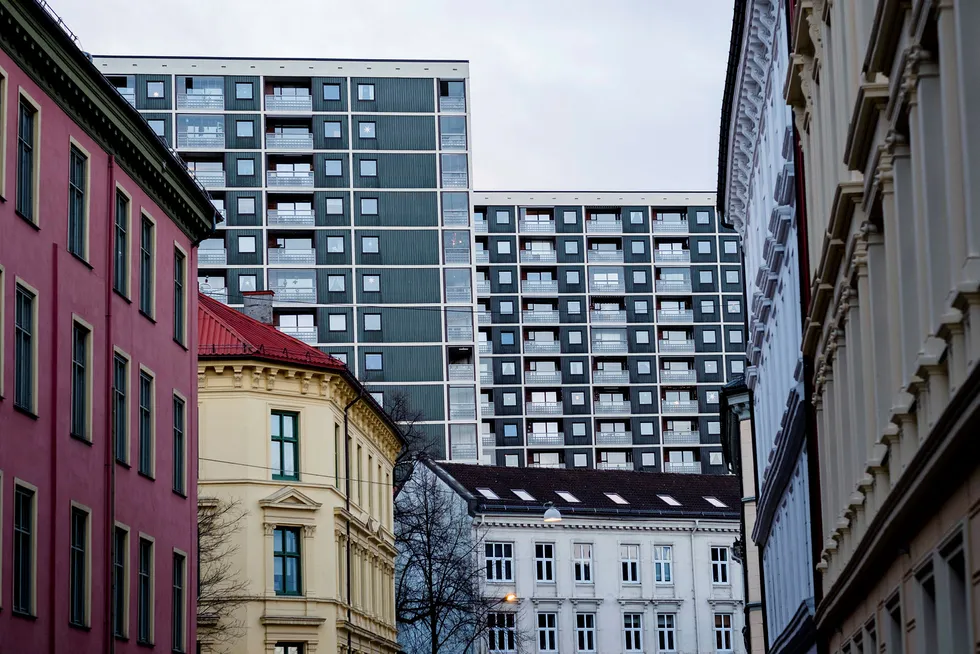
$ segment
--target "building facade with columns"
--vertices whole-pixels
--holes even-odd
[[[229,630],[215,629],[214,616],[199,613],[199,642],[204,653],[216,644],[233,653],[310,654],[317,652],[398,652],[395,631],[392,467],[403,443],[398,431],[371,396],[340,362],[272,327],[272,302],[263,305],[267,325],[206,296],[199,296],[199,409],[200,423],[199,500],[203,511],[219,503],[236,503],[244,516],[231,537],[228,565],[248,598],[227,619],[239,632],[228,642]],[[256,299],[246,297],[245,311],[263,317],[262,291]]]
[[[877,651],[883,646],[890,652],[972,652],[980,626],[980,603],[977,598],[980,480],[975,447],[980,413],[980,220],[980,84],[974,71],[980,55],[980,4],[969,0],[861,1],[796,0],[791,17],[792,59],[783,88],[800,134],[806,183],[807,253],[811,293],[803,326],[803,354],[814,359],[812,400],[819,434],[819,504],[812,507],[819,533],[817,566],[824,591],[815,613],[817,629],[829,652]]]

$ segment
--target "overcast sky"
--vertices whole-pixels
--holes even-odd
[[[715,190],[720,109],[731,29],[732,0],[47,0],[78,36],[84,49],[94,54],[120,54],[343,58],[469,59],[471,92],[470,105],[475,190]]]

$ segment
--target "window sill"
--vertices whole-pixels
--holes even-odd
[[[32,614],[21,611],[12,608],[11,615],[14,617],[31,621],[37,621],[37,616]]]
[[[151,322],[151,323],[156,324],[156,322],[155,318],[148,314],[144,311],[140,309],[139,313],[146,319]]]
[[[127,469],[131,469],[131,465],[128,461],[122,460],[117,457],[114,460],[116,464],[121,466]]]
[[[40,226],[33,219],[29,218],[19,211],[14,211],[19,217],[36,231],[40,231]]]
[[[129,638],[127,635],[115,634],[113,634],[114,641],[115,640],[121,642],[128,642]]]
[[[76,630],[87,632],[91,632],[91,626],[82,624],[80,624],[69,621],[69,627]]]
[[[69,251],[69,254],[75,259],[91,271],[95,268],[85,259],[80,255],[76,253]]]
[[[118,296],[122,299],[128,304],[132,304],[132,300],[126,294],[121,291],[117,289],[113,288],[114,294]]]
[[[83,444],[91,447],[93,444],[92,440],[83,436],[77,434],[71,433],[70,435],[72,439]]]
[[[150,481],[155,482],[155,475],[152,473],[148,473],[141,470],[139,471],[138,472],[139,476],[143,477],[149,480]]]
[[[39,416],[30,409],[14,403],[14,410],[34,420],[39,420]]]
[[[182,342],[175,338],[172,341],[185,351],[185,352],[190,350],[189,349],[186,344]]]
[[[180,490],[174,489],[172,489],[173,494],[174,494],[184,499],[188,499],[187,498],[186,492]]]
[[[146,641],[138,640],[137,643],[138,646],[148,648],[153,648],[155,644],[151,641]]]

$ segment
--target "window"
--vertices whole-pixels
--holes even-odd
[[[255,197],[239,197],[236,204],[237,212],[240,216],[253,215],[255,214]]]
[[[327,236],[327,249],[328,253],[344,253],[345,249],[345,241],[343,236]]]
[[[128,578],[127,568],[128,554],[128,531],[120,527],[115,527],[113,531],[112,552],[112,623],[113,636],[123,638],[127,636],[127,622]]]
[[[153,473],[153,430],[154,426],[153,415],[153,378],[145,372],[141,371],[139,378],[139,420],[138,424],[139,432],[139,472],[151,477]]]
[[[630,224],[642,224],[643,220],[643,213],[640,211],[630,211]]]
[[[516,393],[510,392],[505,392],[502,396],[502,402],[504,406],[517,406],[517,397]]]
[[[535,543],[535,550],[536,582],[554,582],[554,545],[551,543]]]
[[[364,331],[381,331],[382,319],[380,314],[364,314]]]
[[[595,651],[595,613],[576,613],[576,652],[591,652]]]
[[[621,555],[621,580],[625,583],[639,583],[639,545],[620,545]]]
[[[711,344],[716,343],[717,335],[714,330],[707,330],[703,332],[703,342],[707,344]]]
[[[140,311],[149,317],[153,317],[154,293],[154,282],[155,266],[154,262],[155,244],[155,227],[152,221],[147,217],[143,216],[141,222],[140,247]]]
[[[329,215],[342,215],[344,211],[343,199],[339,198],[326,198],[326,213]]]
[[[333,352],[329,354],[329,355],[335,358],[342,363],[346,365],[347,363],[347,354],[342,352]]]
[[[128,257],[129,249],[128,241],[129,223],[129,211],[130,203],[128,197],[117,190],[115,201],[113,256],[113,289],[124,296],[128,296],[129,288],[129,261]]]
[[[88,621],[88,545],[89,541],[88,522],[89,514],[83,509],[76,507],[72,507],[70,521],[70,577],[69,582],[70,604],[70,623],[79,626],[86,626]]]
[[[701,303],[701,309],[702,313],[707,314],[714,314],[714,302],[710,300],[703,300]]]
[[[274,587],[276,595],[300,595],[302,591],[300,576],[301,572],[300,551],[300,529],[291,527],[276,527],[273,532],[274,540]]]
[[[507,376],[512,376],[516,374],[516,367],[514,362],[501,362],[501,374]]]
[[[656,465],[656,452],[643,452],[641,456],[641,465],[644,467],[652,467]],[[649,423],[643,423],[646,424],[651,424]]]
[[[186,465],[185,454],[185,402],[180,398],[174,395],[173,402],[173,490],[181,495],[185,495],[185,469]]]
[[[504,210],[497,210],[495,214],[495,218],[496,224],[508,224],[510,220],[509,212]]]
[[[720,421],[709,421],[708,424],[708,433],[713,435],[720,434]]]
[[[715,584],[729,584],[728,566],[729,556],[729,551],[727,547],[711,547],[712,576],[712,582]]]
[[[19,105],[18,132],[17,179],[16,212],[29,221],[36,222],[35,209],[37,172],[36,168],[37,160],[35,150],[37,115],[37,109],[26,100],[22,98]]]
[[[564,249],[565,253],[571,255],[578,254],[578,241],[570,240],[564,242]]]
[[[566,283],[570,285],[576,285],[580,283],[580,275],[579,271],[575,270],[566,270]]]
[[[497,254],[511,254],[511,245],[510,241],[504,240],[497,240]]]
[[[727,303],[727,309],[728,313],[737,314],[740,312],[740,302],[737,300],[728,300]]]
[[[115,354],[113,361],[112,417],[114,450],[116,460],[124,464],[128,462],[129,421],[128,400],[128,360],[120,354]]]
[[[379,206],[377,198],[362,198],[360,202],[360,210],[362,215],[379,215]]]
[[[326,121],[324,124],[324,138],[329,139],[342,138],[341,129],[341,123],[336,121]]]
[[[513,572],[513,543],[487,542],[485,548],[486,580],[492,582],[506,582],[513,581],[514,577]]]
[[[375,236],[363,236],[361,240],[362,252],[363,254],[372,253],[379,253],[379,237]]]
[[[499,284],[504,285],[513,284],[513,278],[512,271],[508,270],[498,270],[498,280]]]
[[[651,362],[649,361],[642,360],[637,362],[637,375],[647,375],[651,374]]]
[[[77,148],[72,146],[70,150],[69,177],[68,238],[67,248],[69,252],[84,260],[87,256],[87,215],[86,194],[88,158]]]
[[[666,652],[675,650],[675,626],[676,614],[657,613],[657,634],[659,651]]]
[[[360,160],[360,175],[366,177],[377,177],[377,160]]]
[[[724,252],[726,254],[733,254],[733,255],[738,253],[738,245],[736,241],[732,240],[723,240]]]
[[[35,519],[34,500],[35,492],[27,487],[15,486],[14,503],[13,558],[13,611],[18,614],[34,615],[34,590],[35,570],[34,529]]]
[[[569,363],[569,373],[572,375],[580,375],[584,374],[584,369],[583,362],[579,361],[573,361]]]
[[[715,643],[716,651],[721,652],[733,651],[733,643],[732,614],[719,613],[714,615],[714,625]]]
[[[592,576],[591,572],[592,564],[592,545],[587,543],[577,543],[573,545],[574,559],[573,563],[574,579],[576,583],[592,583]]]
[[[542,652],[551,652],[558,651],[557,644],[557,613],[537,613],[538,650]]]
[[[640,405],[648,405],[652,404],[652,391],[642,391],[638,393],[638,401]]]
[[[700,270],[699,273],[699,283],[709,285],[713,283],[713,278],[711,270]]]
[[[492,612],[488,614],[488,637],[489,643],[488,650],[491,652],[515,652],[517,649],[516,642],[515,613],[511,612]]]
[[[715,466],[718,465],[723,465],[723,454],[720,452],[709,452],[709,465]]]
[[[645,270],[633,270],[633,280],[634,284],[642,285],[647,283],[647,276]]]
[[[235,86],[235,98],[239,100],[249,100],[253,99],[253,84],[250,82],[237,82]]]
[[[257,279],[255,275],[239,275],[238,279],[239,281],[239,291],[253,291],[257,289]]]
[[[174,258],[174,340],[182,344],[185,342],[185,326],[186,306],[185,289],[186,269],[185,265],[186,261],[185,255],[179,249],[175,249]]]
[[[181,553],[173,552],[172,578],[172,652],[184,652],[186,636],[185,621],[185,576],[186,558]]]
[[[509,423],[504,425],[504,434],[503,434],[505,438],[517,438],[517,428],[516,424]]]
[[[706,241],[702,240],[703,241],[698,241],[697,246],[697,250],[699,254],[711,254],[711,245],[710,241]]]
[[[152,640],[153,592],[153,542],[146,539],[140,538],[138,556],[138,596],[137,600],[138,616],[138,630],[137,639],[139,643],[150,644]]]
[[[499,305],[499,310],[500,314],[505,315],[512,315],[514,310],[512,301],[501,301]]]
[[[584,392],[572,392],[571,395],[571,402],[573,406],[584,406],[585,402],[585,396]]]
[[[718,362],[713,360],[706,360],[704,363],[704,372],[707,374],[716,374],[718,371]]]
[[[636,613],[628,613],[624,615],[624,629],[625,651],[630,652],[634,651],[639,652],[643,652],[642,641],[642,614]]]
[[[374,370],[379,371],[383,369],[383,354],[377,353],[365,354],[365,370]]]
[[[239,176],[254,176],[254,160],[245,158],[241,158],[236,160],[236,171]]]
[[[298,432],[299,414],[290,412],[272,411],[271,416],[271,463],[273,479],[282,480],[295,480],[299,478],[298,467],[299,460],[298,447]]]
[[[166,127],[166,121],[163,119],[148,119],[147,121],[149,125],[156,135],[160,137],[165,137]]]
[[[567,302],[567,310],[568,314],[573,315],[577,315],[581,313],[581,302],[576,300]]]
[[[341,89],[339,84],[323,84],[323,101],[340,101],[341,97]]]
[[[500,339],[501,345],[514,345],[515,341],[515,337],[514,332],[505,331],[500,333]]]
[[[725,273],[725,279],[726,283],[731,284],[739,284],[739,274],[737,270],[727,270]]]
[[[563,211],[563,224],[575,224],[577,221],[577,212],[573,211]]]
[[[90,330],[78,322],[73,322],[72,329],[72,385],[71,408],[71,435],[87,440],[92,439],[89,432],[90,378],[89,370],[91,353]]]
[[[324,174],[328,177],[341,177],[343,174],[343,168],[342,161],[338,159],[328,159],[324,161]]]
[[[160,81],[148,81],[146,84],[147,95],[149,99],[158,98],[163,98],[165,95],[165,91],[164,82]]]
[[[588,462],[587,455],[584,453],[575,453],[573,456],[573,467],[588,467]]]
[[[254,122],[250,120],[238,120],[236,123],[236,137],[249,138],[254,137]]]
[[[735,344],[739,344],[743,342],[742,332],[739,330],[730,330],[729,333],[729,339],[730,343]]]
[[[256,238],[253,236],[238,236],[238,249],[239,253],[255,253],[256,249]]]
[[[644,241],[635,240],[631,242],[631,254],[643,254],[645,251],[645,245]]]
[[[358,122],[359,130],[359,136],[363,139],[376,139],[376,122]]]
[[[635,334],[637,344],[646,344],[650,342],[650,334],[648,330],[638,330]]]
[[[362,278],[362,290],[365,292],[380,292],[380,275],[364,275]]]
[[[345,283],[346,277],[343,275],[328,275],[328,292],[345,292]]]
[[[346,314],[330,314],[328,317],[328,321],[329,331],[335,331],[339,332],[346,331],[347,327],[346,320]]]
[[[655,582],[658,584],[670,584],[673,582],[672,577],[672,546],[666,545],[654,545],[654,562]]]
[[[648,310],[648,305],[647,301],[643,300],[638,300],[634,302],[634,312],[638,315],[643,315],[647,314]]]
[[[582,344],[582,332],[578,330],[568,331],[568,341],[570,345],[578,344]]]
[[[731,362],[731,371],[733,375],[744,374],[744,361],[740,360],[735,360]]]
[[[358,100],[363,101],[375,101],[375,84],[358,84],[357,89],[358,93],[357,94]]]

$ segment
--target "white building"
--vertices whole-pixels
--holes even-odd
[[[434,473],[467,503],[477,537],[482,539],[483,591],[486,597],[516,596],[516,601],[501,603],[499,612],[491,614],[485,651],[590,652],[727,652],[742,652],[743,600],[741,565],[732,559],[732,546],[738,535],[740,491],[735,477],[565,469],[507,468],[432,463],[419,467],[416,474]],[[543,515],[551,501],[563,516],[559,523],[544,523]]]

